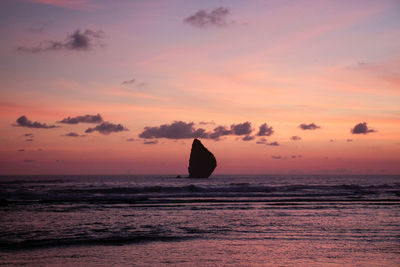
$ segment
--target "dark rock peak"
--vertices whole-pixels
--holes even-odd
[[[216,168],[217,164],[216,160],[214,156],[198,139],[194,139],[192,145],[190,157],[188,170],[189,174],[189,178],[207,178],[211,175],[215,168]]]

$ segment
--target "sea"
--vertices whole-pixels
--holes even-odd
[[[192,179],[163,175],[91,175],[37,176],[27,175],[23,176],[0,176],[0,266],[264,266],[400,266],[400,176],[396,175],[214,175],[208,179]]]

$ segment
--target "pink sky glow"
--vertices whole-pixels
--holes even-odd
[[[140,1],[126,0],[106,1],[84,0],[7,0],[0,3],[1,37],[0,46],[0,174],[186,174],[191,144],[195,136],[217,157],[216,174],[400,174],[400,15],[400,5],[398,1],[196,1]],[[273,134],[257,135],[264,122],[273,129]],[[218,126],[224,126],[231,133],[214,138]],[[232,130],[247,122],[251,125],[244,134]],[[103,121],[85,121],[84,116],[93,119],[99,113]],[[152,126],[158,135],[146,135],[147,128]],[[61,123],[69,117],[77,119],[79,123]],[[202,128],[202,137],[193,133]],[[24,115],[28,121],[19,120]]]

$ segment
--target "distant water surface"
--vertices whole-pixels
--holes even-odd
[[[0,176],[0,266],[28,265],[33,266],[84,265],[93,266],[158,266],[162,265],[185,266],[263,266],[267,265],[296,266],[344,265],[349,266],[400,266],[400,176],[317,176],[228,175],[212,177],[208,179],[180,179],[169,176]]]

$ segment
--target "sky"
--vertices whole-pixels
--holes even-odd
[[[2,0],[0,4],[0,162],[0,174],[186,174],[192,141],[197,137],[217,158],[216,174],[400,174],[400,2],[395,0],[324,1],[252,0],[207,1],[173,0],[160,1],[136,0]]]

